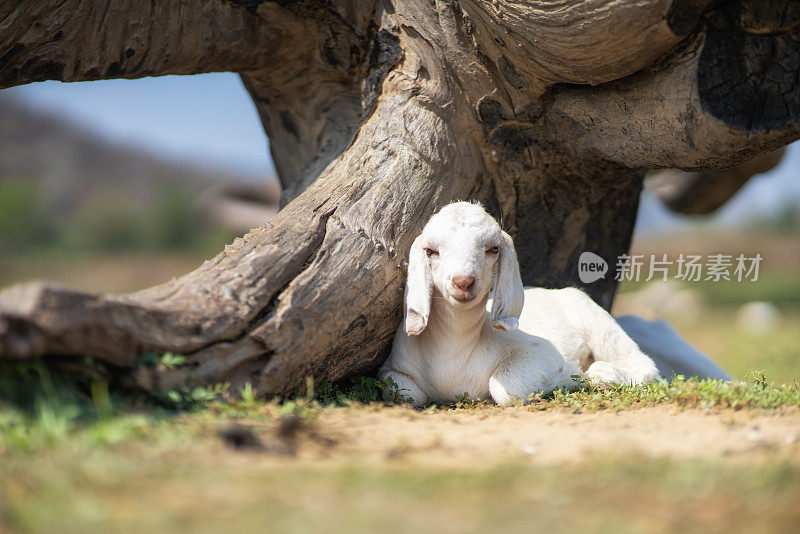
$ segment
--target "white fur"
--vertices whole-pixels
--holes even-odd
[[[639,384],[658,379],[658,371],[652,360],[641,352],[610,315],[578,289],[547,290],[539,288],[523,289],[512,240],[480,205],[458,202],[446,206],[430,220],[411,247],[405,297],[405,317],[395,336],[391,354],[378,373],[381,378],[391,377],[417,407],[428,401],[452,402],[466,394],[472,399],[492,399],[503,406],[538,392],[577,385],[571,375],[580,375],[600,384]],[[454,277],[474,277],[474,285],[466,290],[455,286]]]

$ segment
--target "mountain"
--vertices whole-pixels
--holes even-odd
[[[228,182],[252,181],[251,177],[241,176],[228,171],[204,168],[184,162],[167,161],[140,150],[109,142],[64,118],[35,109],[30,104],[0,93],[0,182],[12,180],[33,183],[49,208],[59,213],[76,209],[90,197],[109,195],[123,198],[133,206],[150,203],[157,192],[166,188],[178,189],[195,196],[213,184]]]

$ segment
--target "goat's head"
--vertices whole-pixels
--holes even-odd
[[[502,330],[513,330],[517,327],[524,300],[524,292],[512,239],[480,205],[466,202],[456,202],[446,206],[433,216],[412,245],[409,257],[408,277],[405,296],[406,332],[410,335],[418,335],[427,327],[433,293],[454,308],[464,310],[485,305],[485,298],[491,290],[492,300],[491,319],[493,327]]]

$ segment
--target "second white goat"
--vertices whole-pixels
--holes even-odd
[[[471,399],[492,399],[503,406],[538,392],[548,392],[560,387],[574,388],[576,383],[571,376],[579,375],[599,384],[642,384],[660,378],[655,364],[605,311],[580,290],[573,288],[553,290],[523,287],[512,239],[480,205],[459,201],[446,206],[433,216],[410,249],[404,319],[395,336],[391,353],[379,372],[380,377],[393,379],[403,394],[419,406],[430,400],[442,403],[453,402],[466,395]]]

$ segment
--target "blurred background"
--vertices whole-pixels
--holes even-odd
[[[63,84],[49,81],[0,91],[0,288],[24,280],[43,278],[91,291],[120,292],[145,288],[189,271],[250,228],[267,221],[276,213],[280,191],[269,156],[268,143],[250,98],[234,73]],[[671,213],[655,195],[654,179],[649,179],[642,199],[631,254],[643,254],[645,274],[649,257],[677,259],[678,254],[763,256],[757,281],[683,282],[675,280],[674,268],[667,281],[624,282],[613,311],[667,320],[692,343],[738,377],[758,368],[777,382],[790,383],[800,378],[800,143],[793,144],[777,167],[750,180],[730,201],[711,215],[686,217]]]

